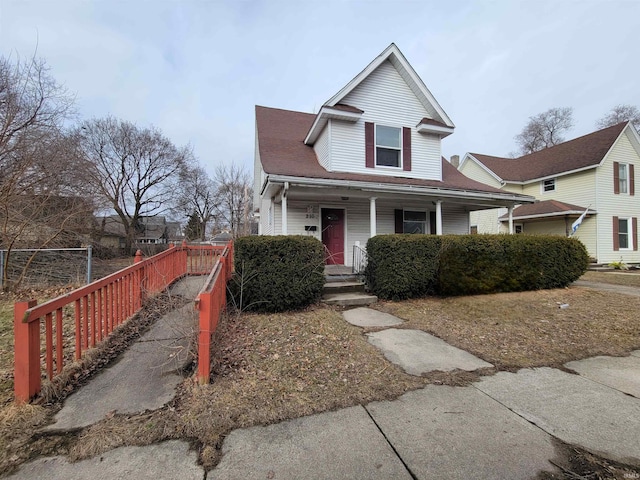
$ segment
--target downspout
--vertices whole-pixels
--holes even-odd
[[[284,184],[281,194],[281,202],[282,218],[282,235],[288,235],[287,211],[287,194],[289,187],[289,183],[287,180]]]

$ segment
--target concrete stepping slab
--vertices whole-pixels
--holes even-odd
[[[194,300],[204,285],[208,276],[206,275],[200,275],[196,276],[190,276],[184,277],[177,282],[173,284],[169,290],[169,293],[175,295],[180,295],[190,300]]]
[[[404,369],[406,373],[417,376],[432,371],[450,371],[458,369],[472,371],[487,367],[493,367],[493,365],[478,358],[467,352],[452,346],[436,337],[420,330],[396,329],[392,328],[378,332],[366,334],[370,343],[380,349],[388,360]]]
[[[429,386],[423,389],[408,393],[394,401],[376,402],[365,407],[417,479],[447,479],[451,480],[486,479],[532,479],[540,470],[556,471],[549,459],[558,459],[551,437],[473,387]]]
[[[640,442],[637,437],[640,430],[640,400],[580,376],[545,367],[536,369],[524,369],[516,373],[501,372],[491,377],[485,377],[474,386],[550,434],[567,443],[578,445],[590,451],[612,459],[640,467]]]
[[[629,354],[636,357],[640,357],[640,350],[636,350],[630,353],[632,354]]]
[[[403,323],[402,320],[392,315],[369,308],[364,307],[360,307],[343,312],[343,316],[347,322],[353,325],[361,327],[386,327],[398,325]]]
[[[204,475],[204,470],[197,465],[197,453],[189,450],[189,446],[186,442],[174,440],[144,447],[121,447],[92,458],[74,463],[68,462],[65,457],[60,456],[43,458],[22,465],[18,471],[7,478],[13,480],[42,479],[53,480],[94,479],[127,480],[131,479],[142,480],[172,479],[201,480]]]
[[[589,379],[610,387],[627,394],[640,398],[640,357],[634,355],[626,357],[619,357],[601,356],[570,362],[564,365],[566,367]]]
[[[401,479],[411,480],[411,476],[397,457],[363,407],[357,406],[341,410],[296,419],[269,426],[235,430],[225,438],[222,450],[223,458],[216,468],[207,474],[208,480],[323,479]]]

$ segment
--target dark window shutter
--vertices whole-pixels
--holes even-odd
[[[613,162],[613,166],[614,172],[613,170],[614,190],[614,194],[619,194],[619,163],[617,162]]]
[[[629,194],[631,195],[635,195],[635,187],[634,170],[634,166],[633,164],[629,164]]]
[[[436,234],[436,212],[434,211],[430,211],[430,233],[432,234]]]
[[[637,221],[637,217],[632,217],[632,235],[633,249],[634,251],[638,251],[638,238]]]
[[[619,251],[619,217],[615,216],[613,218],[613,250],[615,251]]]
[[[404,227],[403,210],[401,209],[397,209],[394,211],[395,215],[395,232],[396,234],[400,234],[404,233]]]
[[[411,129],[407,127],[403,127],[402,133],[403,139],[402,153],[403,157],[403,171],[411,171],[412,166],[411,163]]]
[[[370,122],[365,122],[365,157],[366,161],[365,164],[367,168],[375,168],[375,154],[374,131],[374,124]]]

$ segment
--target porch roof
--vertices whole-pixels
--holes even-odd
[[[332,181],[357,182],[390,186],[423,187],[443,190],[489,194],[511,201],[517,197],[523,204],[533,201],[532,197],[506,192],[468,178],[451,165],[446,159],[442,158],[442,181],[380,175],[339,172],[330,172],[321,166],[312,147],[304,143],[305,137],[315,118],[313,114],[256,106],[256,117],[258,144],[261,163],[266,174],[307,179],[324,179]]]
[[[569,215],[581,215],[587,208],[554,200],[546,200],[526,205],[522,205],[515,208],[512,215],[513,220],[542,219],[552,217],[563,217]],[[508,214],[504,214],[498,219],[502,222],[506,222],[509,218]],[[593,210],[589,209],[587,215],[597,213]]]

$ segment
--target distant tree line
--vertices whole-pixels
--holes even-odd
[[[142,127],[126,120],[108,116],[84,120],[77,117],[74,96],[53,78],[45,61],[34,57],[24,60],[0,56],[0,249],[5,251],[4,262],[9,262],[12,249],[75,246],[90,242],[96,233],[95,212],[112,211],[119,217],[126,235],[126,251],[130,250],[140,218],[163,214],[186,223],[188,218],[197,223],[197,228],[189,231],[189,238],[203,240],[216,231],[228,230],[234,237],[248,233],[250,203],[253,197],[248,173],[237,166],[219,165],[212,176],[201,166],[189,146],[178,147],[155,126]]]

